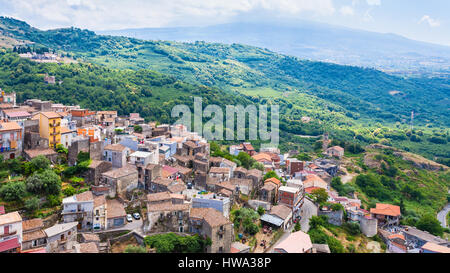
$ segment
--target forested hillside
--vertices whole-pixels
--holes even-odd
[[[158,41],[146,41],[123,37],[102,36],[90,31],[73,28],[43,31],[33,28],[24,22],[7,18],[0,18],[0,34],[10,39],[23,40],[33,48],[46,47],[85,63],[93,63],[98,65],[85,64],[68,66],[25,64],[32,67],[30,75],[17,72],[11,76],[12,71],[23,71],[17,56],[5,52],[7,59],[17,59],[3,68],[3,83],[6,90],[14,88],[19,94],[19,100],[33,96],[65,103],[77,103],[93,109],[117,109],[119,113],[140,112],[145,117],[159,119],[166,123],[172,106],[181,102],[192,106],[192,96],[202,94],[206,103],[215,103],[220,105],[241,103],[277,104],[281,106],[280,124],[283,149],[314,150],[316,138],[303,138],[304,135],[318,136],[327,131],[336,139],[362,144],[379,143],[393,146],[420,154],[449,165],[450,152],[448,127],[450,123],[450,79],[406,79],[386,74],[377,70],[301,60],[297,58],[278,54],[265,49],[238,44],[228,45],[199,42],[185,43]],[[61,86],[45,86],[36,73],[50,73],[64,82]],[[415,130],[410,130],[411,111],[415,112]],[[307,123],[301,121],[302,117],[308,117],[312,120]]]
[[[50,64],[41,64],[20,58],[16,53],[0,49],[0,86],[6,91],[16,91],[18,95],[18,100],[22,101],[32,98],[38,98],[68,104],[79,104],[83,107],[95,110],[117,110],[120,115],[136,112],[140,113],[146,118],[163,122],[171,122],[170,113],[173,106],[179,104],[193,105],[193,96],[203,97],[203,102],[225,106],[225,102],[233,104],[248,104],[249,102],[244,98],[223,92],[213,87],[198,86],[182,82],[172,77],[162,75],[153,71],[143,70],[137,71],[116,70],[93,64],[68,64],[64,65]],[[47,73],[55,76],[57,81],[62,81],[63,84],[49,85],[44,82],[44,77]]]

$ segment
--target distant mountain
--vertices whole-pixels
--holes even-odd
[[[157,28],[129,29],[109,31],[98,31],[99,34],[130,37],[147,40],[161,40],[191,42],[200,41],[224,43],[228,44],[237,43],[261,47],[280,53],[313,60],[333,62],[341,64],[378,68],[388,72],[397,73],[429,74],[440,75],[444,74],[449,75],[450,67],[450,47],[415,41],[393,34],[384,34],[334,26],[326,24],[304,21],[292,23],[255,23],[243,22],[201,27]]]

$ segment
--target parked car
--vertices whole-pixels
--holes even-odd
[[[132,216],[130,215],[132,214],[127,214],[126,218],[127,222],[132,222],[133,220]]]
[[[134,219],[139,220],[141,218],[139,214],[140,213],[133,213],[133,215]]]

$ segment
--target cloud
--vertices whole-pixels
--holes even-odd
[[[428,15],[424,15],[419,22],[419,24],[421,24],[425,22],[426,23],[431,27],[438,27],[440,26],[440,22],[432,18]]]
[[[366,0],[367,4],[371,6],[380,6],[381,4],[381,0]]]
[[[3,14],[25,20],[31,24],[44,29],[49,28],[71,26],[100,30],[105,29],[148,27],[159,27],[173,25],[213,24],[227,21],[235,17],[257,12],[263,12],[279,16],[285,15],[294,16],[302,14],[326,16],[334,14],[335,10],[332,0],[226,0],[174,0],[168,1],[162,0],[34,0],[0,0],[0,10]]]
[[[348,6],[344,6],[340,8],[340,12],[341,14],[346,16],[350,15],[354,15],[354,9],[352,7]]]

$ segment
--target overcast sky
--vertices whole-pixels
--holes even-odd
[[[13,17],[27,22],[33,26],[43,29],[74,26],[94,30],[110,30],[128,28],[185,26],[200,26],[247,20],[250,18],[263,21],[267,18],[279,19],[284,18],[309,20],[385,33],[393,33],[417,40],[441,44],[450,45],[450,1],[445,0],[269,0],[0,0],[0,15]]]

